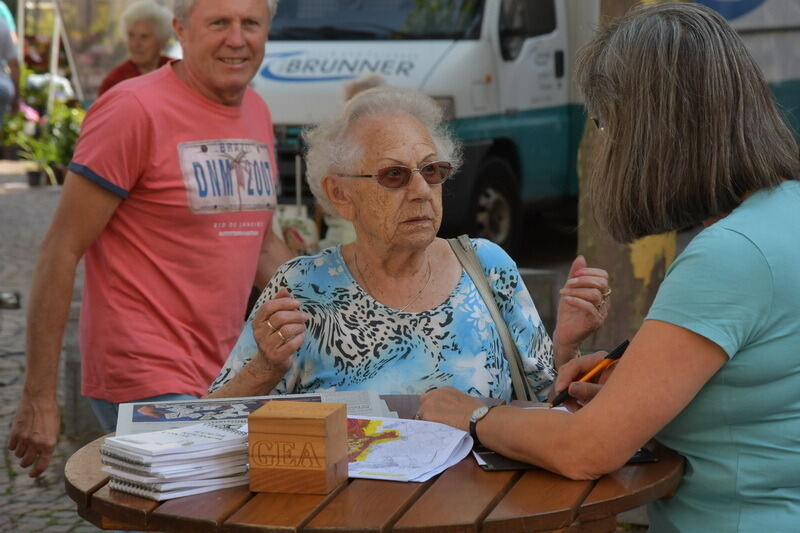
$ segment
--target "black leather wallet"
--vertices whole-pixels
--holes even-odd
[[[540,468],[534,465],[509,458],[482,446],[475,446],[473,450],[486,464],[478,464],[482,469],[486,471],[530,470]],[[652,452],[645,448],[640,448],[626,464],[632,464],[654,462],[659,460]]]

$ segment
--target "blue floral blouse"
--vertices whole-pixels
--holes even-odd
[[[309,317],[304,342],[296,354],[292,366],[271,394],[309,392],[321,389],[355,390],[371,389],[383,394],[420,394],[437,387],[449,385],[472,395],[510,400],[512,393],[511,379],[502,344],[489,311],[467,273],[463,271],[453,293],[439,306],[423,312],[399,312],[376,301],[357,283],[343,260],[339,246],[326,249],[317,255],[292,259],[281,266],[260,297],[228,359],[209,390],[213,391],[223,385],[258,353],[252,327],[252,318],[258,308],[282,287],[287,287]],[[498,245],[483,239],[473,239],[472,243],[495,295],[496,300],[523,359],[524,370],[534,392],[543,401],[555,374],[553,367],[553,346],[513,260]]]

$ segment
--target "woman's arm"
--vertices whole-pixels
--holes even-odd
[[[506,406],[494,408],[477,426],[480,441],[486,446],[510,457],[530,462],[574,479],[593,479],[619,468],[642,446],[682,410],[727,360],[727,355],[719,346],[707,339],[686,329],[662,321],[648,320],[642,327],[604,387],[591,402],[574,414],[552,410],[527,410]],[[476,400],[451,389],[430,391],[421,398],[420,414],[424,419],[447,423],[465,430]]]

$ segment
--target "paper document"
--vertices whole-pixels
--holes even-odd
[[[349,477],[403,481],[425,481],[464,458],[472,447],[472,438],[464,431],[445,425],[427,421],[369,417],[350,417],[348,422]]]

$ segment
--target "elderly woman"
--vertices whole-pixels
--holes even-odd
[[[253,315],[211,389],[213,396],[306,392],[322,388],[373,389],[383,393],[420,393],[447,384],[471,394],[508,400],[512,395],[510,375],[501,340],[487,307],[446,240],[436,237],[442,216],[442,183],[454,173],[460,162],[460,148],[443,124],[441,110],[429,97],[415,91],[384,87],[361,92],[346,104],[341,116],[307,133],[308,179],[319,203],[355,224],[356,240],[351,244],[329,248],[314,257],[299,257],[282,265],[260,298]],[[534,392],[543,400],[554,375],[554,367],[573,357],[581,341],[602,323],[606,313],[607,275],[603,270],[587,268],[582,258],[576,259],[559,310],[554,349],[513,261],[497,246],[485,240],[471,241],[524,363],[524,372]]]
[[[636,9],[605,30],[583,51],[577,72],[589,113],[600,123],[600,154],[588,194],[614,237],[621,242],[701,223],[704,227],[669,269],[646,319],[616,368],[592,401],[572,415],[552,410],[526,411],[509,407],[493,408],[475,427],[481,443],[506,455],[526,460],[574,478],[591,479],[618,468],[652,436],[686,457],[685,475],[673,498],[649,505],[650,532],[723,532],[798,531],[800,512],[800,344],[800,166],[797,144],[780,116],[762,74],[735,31],[714,10],[682,2]],[[423,395],[420,411],[422,417],[466,428],[478,403],[450,388]],[[573,361],[562,368],[555,389],[562,389],[598,361],[595,355]]]
[[[109,72],[102,82],[98,92],[98,97],[118,83],[152,71],[168,62],[170,58],[160,55],[172,34],[172,15],[168,8],[160,5],[152,0],[139,0],[128,5],[122,13],[121,22],[122,37],[126,40],[129,59]]]

